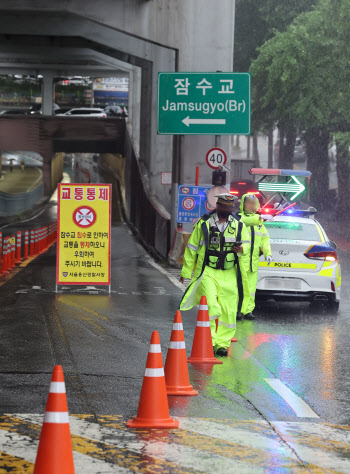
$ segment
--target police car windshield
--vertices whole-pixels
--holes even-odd
[[[299,240],[308,241],[313,241],[320,242],[320,235],[316,226],[317,225],[312,224],[292,222],[273,221],[271,222],[266,222],[265,225],[268,231],[269,235],[271,239]]]

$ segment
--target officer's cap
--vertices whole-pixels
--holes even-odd
[[[217,202],[218,204],[229,205],[233,205],[235,200],[239,199],[238,198],[238,197],[229,193],[222,193],[215,196],[217,198]]]

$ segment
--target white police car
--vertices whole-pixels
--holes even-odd
[[[269,266],[262,255],[260,259],[256,298],[257,302],[272,299],[279,301],[307,301],[314,305],[324,301],[328,305],[331,312],[336,313],[339,307],[341,283],[341,271],[335,243],[329,239],[318,221],[309,217],[285,216],[280,215],[275,217],[273,221],[265,223],[270,239],[273,261]]]

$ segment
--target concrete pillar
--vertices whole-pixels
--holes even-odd
[[[1,180],[3,176],[2,175],[2,154],[0,151],[0,178]]]
[[[45,196],[50,196],[51,194],[51,177],[52,173],[51,169],[52,163],[52,155],[50,154],[42,154],[43,158],[43,164],[42,169],[43,173],[44,193]]]
[[[42,115],[48,115],[52,116],[54,113],[54,85],[53,81],[54,77],[53,73],[51,71],[43,72],[42,95]]]

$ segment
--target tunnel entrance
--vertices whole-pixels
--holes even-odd
[[[82,183],[104,183],[112,185],[112,225],[119,225],[125,221],[125,214],[124,203],[122,193],[125,193],[124,186],[124,159],[121,154],[106,154],[84,153],[72,153],[64,155],[63,178],[63,182]]]

